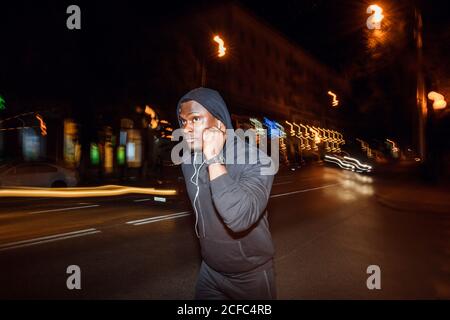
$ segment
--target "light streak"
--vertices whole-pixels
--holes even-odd
[[[84,187],[62,188],[36,188],[32,187],[26,188],[25,187],[5,188],[0,189],[0,197],[38,197],[61,198],[95,197],[100,197],[115,196],[134,193],[151,195],[170,196],[177,195],[177,191],[173,189],[161,189],[151,188],[131,187],[115,185],[104,185],[106,186],[94,187]]]

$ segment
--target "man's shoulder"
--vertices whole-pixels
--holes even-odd
[[[265,166],[270,165],[271,161],[270,157],[264,149],[260,148],[256,145],[243,140],[242,140],[235,143],[235,148],[233,156],[233,161],[230,162],[226,161],[230,164],[232,164],[232,168],[238,171],[244,171],[251,170],[255,168],[260,168]]]

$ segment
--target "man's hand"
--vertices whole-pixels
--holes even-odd
[[[219,154],[221,151],[225,142],[226,137],[224,132],[222,132],[219,128],[215,127],[204,129],[203,134],[203,152],[207,160],[208,160]]]

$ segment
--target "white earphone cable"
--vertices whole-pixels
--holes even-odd
[[[198,231],[198,212],[196,207],[196,203],[199,193],[198,177],[199,177],[200,170],[205,163],[206,161],[205,159],[198,168],[195,165],[196,161],[196,157],[197,153],[194,153],[194,164],[193,162],[194,169],[194,173],[190,179],[193,184],[196,185],[197,189],[196,194],[194,198],[193,205],[195,213],[196,218],[195,225],[195,231],[198,238],[200,238]],[[196,176],[196,180],[194,183],[193,179],[195,175]]]

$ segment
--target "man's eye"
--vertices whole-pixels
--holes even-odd
[[[200,121],[200,118],[198,117],[193,117],[192,119],[194,123]]]
[[[180,121],[182,125],[186,124],[186,120],[182,119],[180,119]]]

